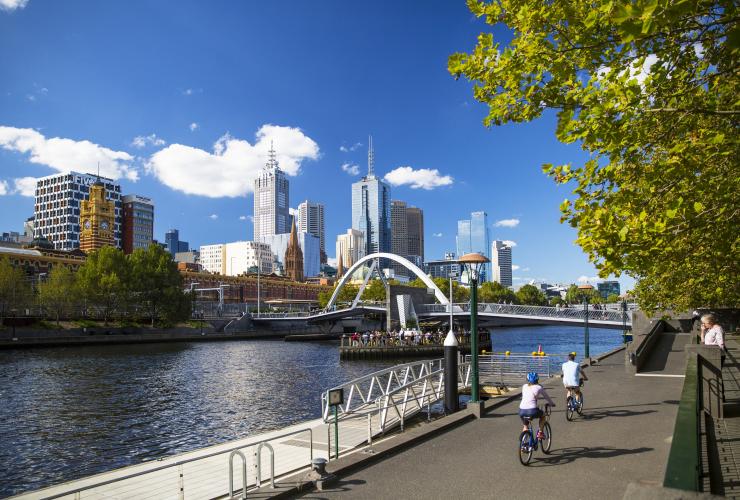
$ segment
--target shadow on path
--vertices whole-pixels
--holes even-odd
[[[653,448],[644,447],[633,449],[623,449],[607,447],[594,447],[590,448],[582,447],[569,447],[557,450],[553,450],[549,456],[539,457],[535,461],[530,464],[530,467],[543,467],[559,465],[570,463],[580,459],[598,459],[609,458],[626,455],[638,454],[648,452],[653,450]]]
[[[627,410],[616,410],[596,411],[584,409],[584,413],[581,417],[585,420],[598,420],[609,417],[627,417],[644,415],[657,412],[654,410],[637,411]]]

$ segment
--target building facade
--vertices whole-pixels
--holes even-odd
[[[187,241],[183,241],[179,239],[179,229],[169,229],[165,234],[165,239],[164,248],[174,257],[176,253],[181,252],[185,252],[189,251],[189,244]]]
[[[79,247],[81,227],[80,222],[80,205],[82,201],[88,198],[91,186],[99,179],[104,186],[107,199],[113,202],[114,206],[113,224],[112,228],[115,246],[121,248],[122,205],[120,185],[111,179],[75,172],[46,176],[37,180],[35,195],[33,238],[45,237],[59,250],[71,250]]]
[[[353,264],[366,255],[365,251],[365,247],[364,235],[361,231],[349,228],[346,234],[338,235],[336,242],[336,256],[338,265],[341,259],[343,270],[350,268]]]
[[[411,206],[406,208],[407,222],[408,243],[407,246],[407,255],[419,257],[419,261],[424,262],[425,255],[424,250],[424,222],[423,209]]]
[[[303,269],[303,254],[298,242],[296,226],[294,222],[292,225],[288,243],[284,258],[285,275],[291,280],[300,282],[304,280]]]
[[[396,200],[392,200],[391,205],[391,252],[405,258],[408,254],[408,244],[407,203],[403,201]],[[404,266],[395,262],[391,262],[391,266],[396,276],[407,276],[408,272]]]
[[[298,232],[308,233],[313,235],[319,239],[320,251],[320,263],[323,264],[327,262],[325,243],[325,208],[323,204],[310,202],[308,199],[298,205],[297,216],[297,226]]]
[[[105,246],[117,246],[114,234],[116,208],[114,202],[107,198],[105,185],[98,179],[89,189],[89,196],[87,200],[80,200],[80,221],[81,229],[79,239],[79,247],[81,251],[88,253],[98,250]]]
[[[456,240],[457,244],[457,253],[460,257],[468,253],[478,253],[490,259],[490,242],[487,218],[487,213],[482,211],[472,212],[470,220],[459,220]],[[491,280],[490,263],[487,263],[482,266],[481,273],[478,280],[480,283]],[[463,282],[467,282],[467,277],[463,276]]]
[[[608,280],[597,283],[597,287],[598,291],[602,298],[607,299],[609,296],[614,294],[618,296],[620,295],[621,291],[619,282],[615,280]]]
[[[352,185],[352,228],[362,232],[365,236],[365,254],[391,251],[391,193],[390,186],[374,175],[374,153],[371,140],[368,155],[368,175]]]
[[[289,183],[285,173],[279,168],[274,149],[271,147],[267,164],[254,181],[254,241],[262,241],[262,237],[268,237],[278,234],[284,234],[290,232],[289,193]]]
[[[273,270],[273,256],[269,244],[250,241],[239,241],[230,243],[199,246],[199,255],[200,266],[204,271],[225,276],[237,276],[252,272],[253,268],[258,266],[261,274],[271,274]]]
[[[303,255],[303,278],[319,276],[321,270],[319,239],[312,234],[297,232],[297,239]],[[290,237],[290,233],[285,234],[278,234],[271,236],[262,238],[262,242],[267,244],[271,247],[273,259],[273,271],[279,274],[285,271],[285,255],[288,245]]]
[[[426,262],[424,266],[425,271],[431,278],[443,278],[447,279],[452,275],[453,279],[459,282],[461,278],[461,265],[455,262],[455,254],[450,252],[445,254],[445,258],[442,260],[437,260]]]
[[[135,250],[140,248],[145,249],[153,242],[154,238],[153,234],[154,228],[154,205],[151,199],[136,195],[124,195],[122,201],[123,207],[122,240],[124,253],[131,254]]]
[[[491,254],[492,281],[496,281],[502,285],[508,287],[513,286],[512,263],[512,248],[499,240],[495,240],[492,245]]]

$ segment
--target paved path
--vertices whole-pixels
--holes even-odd
[[[333,490],[310,493],[303,498],[493,498],[518,498],[621,499],[628,483],[635,480],[661,485],[683,380],[676,377],[637,377],[626,372],[621,352],[586,371],[590,379],[585,390],[586,406],[584,417],[568,423],[564,415],[562,386],[551,390],[558,404],[551,418],[553,433],[552,455],[548,456],[536,451],[529,467],[520,466],[517,455],[516,439],[521,429],[517,413],[518,402],[508,403],[480,420],[464,425],[343,478]]]
[[[724,419],[714,421],[714,431],[716,439],[719,468],[720,472],[712,477],[717,478],[714,487],[718,493],[731,498],[740,498],[740,346],[738,337],[729,336],[726,340],[726,345],[728,352],[722,372],[725,390]]]

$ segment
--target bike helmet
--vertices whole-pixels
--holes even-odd
[[[535,372],[529,372],[527,375],[527,379],[528,383],[533,384],[537,383],[539,379],[538,374]]]

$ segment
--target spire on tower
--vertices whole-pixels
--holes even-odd
[[[374,175],[374,152],[372,142],[372,137],[370,134],[369,138],[368,161],[368,177],[373,177]]]
[[[271,139],[268,161],[266,165],[266,166],[271,169],[279,169],[278,163],[276,159],[276,155],[273,144],[273,142]]]

